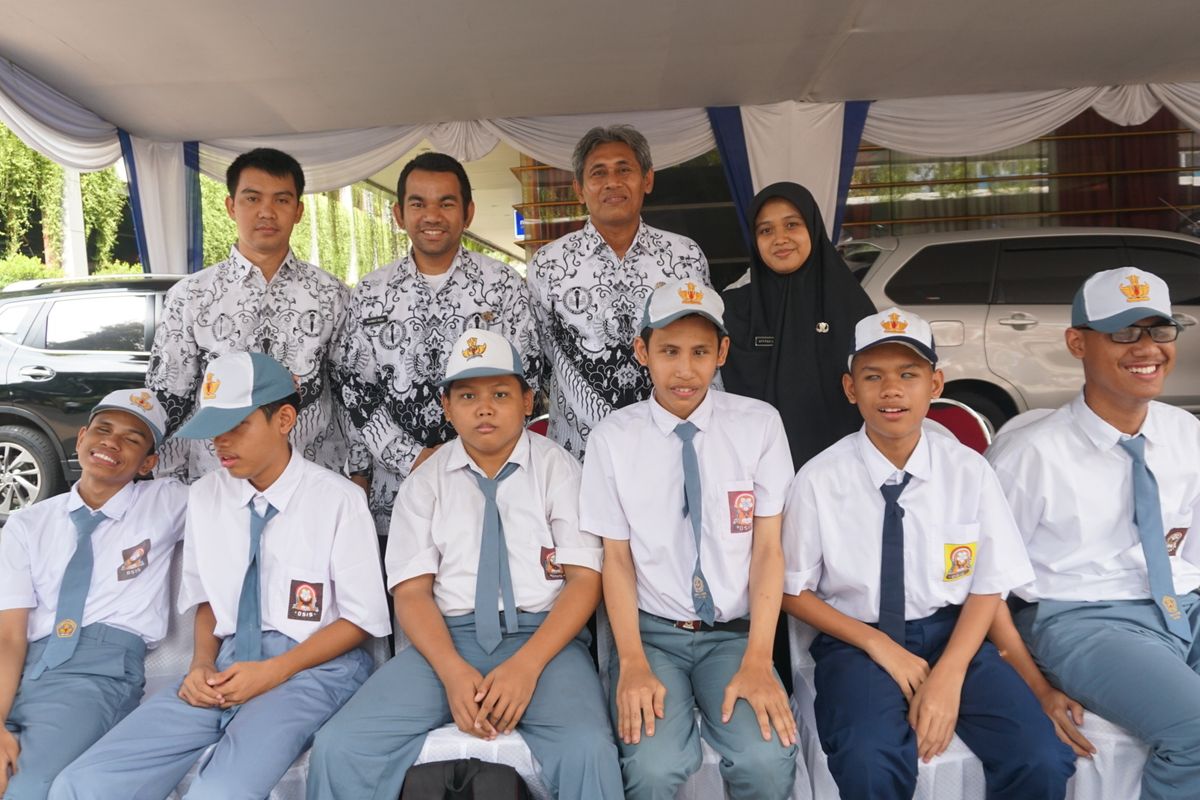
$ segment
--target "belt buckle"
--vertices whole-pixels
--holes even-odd
[[[701,629],[702,622],[699,620],[687,620],[683,621],[676,621],[673,625],[677,628],[693,632]]]

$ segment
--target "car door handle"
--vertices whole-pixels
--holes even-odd
[[[53,369],[44,366],[36,365],[34,366],[27,366],[20,369],[19,374],[37,381],[49,380],[57,374]]]
[[[1181,313],[1173,314],[1173,319],[1183,327],[1188,327],[1195,326],[1198,321],[1196,318],[1190,315]]]
[[[1011,316],[997,320],[998,324],[1011,327],[1017,330],[1023,330],[1038,325],[1038,320],[1031,315],[1020,312],[1016,312]]]

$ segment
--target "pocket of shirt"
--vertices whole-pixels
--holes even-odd
[[[749,537],[753,530],[753,523],[756,507],[756,498],[753,480],[728,481],[723,486],[720,523],[722,532],[737,537]]]
[[[981,527],[980,523],[944,525],[941,528],[941,537],[934,537],[933,546],[934,552],[930,554],[931,562],[935,567],[942,583],[956,583],[969,578],[975,574],[978,551],[978,544]]]
[[[1189,511],[1183,513],[1169,514],[1164,514],[1164,534],[1168,556],[1176,556],[1181,554],[1193,521],[1193,512]]]

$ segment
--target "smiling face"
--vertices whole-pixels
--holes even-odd
[[[252,261],[258,258],[282,258],[287,252],[293,227],[299,222],[304,209],[297,194],[292,175],[274,176],[258,168],[248,167],[239,175],[235,196],[226,198],[227,212],[237,225],[239,251]]]
[[[1176,342],[1156,343],[1144,332],[1137,342],[1126,344],[1114,343],[1108,334],[1088,329],[1068,328],[1066,332],[1066,343],[1071,354],[1082,361],[1085,378],[1085,392],[1089,405],[1104,419],[1106,409],[1131,410],[1145,406],[1162,393],[1165,379],[1174,368],[1176,353]],[[1142,327],[1163,324],[1163,320],[1157,317],[1147,317],[1134,324]]]
[[[812,244],[805,219],[791,202],[782,198],[774,198],[763,204],[755,219],[756,246],[761,260],[773,271],[780,274],[787,274],[797,271],[804,265],[812,251]]]
[[[873,347],[854,356],[850,373],[843,376],[843,388],[849,401],[857,405],[866,425],[868,435],[884,455],[911,452],[919,440],[922,424],[933,398],[941,396],[944,375],[912,349],[902,344],[890,342]]]
[[[725,362],[729,348],[729,337],[721,335],[712,321],[695,314],[690,314],[651,332],[649,343],[640,336],[634,340],[635,355],[640,363],[648,368],[654,389],[654,397],[662,407],[680,419],[686,419],[701,403],[717,371]]]
[[[459,178],[453,173],[414,169],[406,178],[403,198],[394,205],[393,213],[398,225],[408,233],[419,268],[432,267],[440,272],[448,268],[459,248],[463,233],[473,220],[474,202],[464,205]]]
[[[596,146],[585,158],[582,185],[578,180],[574,182],[575,191],[587,207],[591,220],[598,229],[621,227],[637,223],[645,197],[653,188],[654,174],[652,169],[643,173],[632,148],[623,142],[609,142]]]
[[[77,435],[76,448],[84,476],[89,480],[115,486],[122,486],[138,475],[148,475],[157,463],[157,456],[149,454],[155,442],[148,426],[133,414],[119,410],[107,409],[97,413]]]
[[[533,411],[533,391],[522,388],[521,381],[514,375],[473,377],[454,381],[442,396],[442,404],[445,415],[458,434],[468,454],[484,469],[502,466],[524,430],[526,417]]]
[[[213,438],[214,447],[221,466],[226,469],[232,477],[247,480],[259,491],[265,490],[282,474],[290,459],[289,433],[296,421],[296,409],[290,405],[283,405],[269,418],[263,408],[256,409],[231,430]]]

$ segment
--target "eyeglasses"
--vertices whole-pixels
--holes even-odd
[[[1113,342],[1121,344],[1131,344],[1140,341],[1144,333],[1148,334],[1154,343],[1168,343],[1176,341],[1180,329],[1175,324],[1160,324],[1150,326],[1132,325],[1107,334]]]

